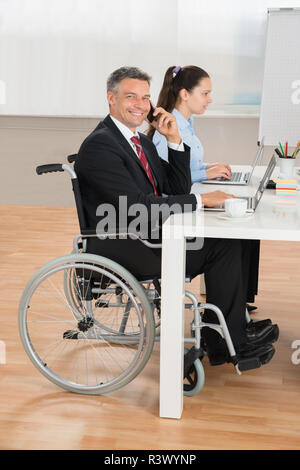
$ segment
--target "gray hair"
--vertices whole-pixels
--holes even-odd
[[[116,94],[118,90],[120,84],[123,79],[127,78],[137,79],[140,80],[147,81],[150,86],[151,77],[146,73],[136,67],[132,67],[124,66],[112,72],[108,78],[107,83],[107,91],[111,91]]]

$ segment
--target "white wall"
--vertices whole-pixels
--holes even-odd
[[[300,6],[298,0],[110,0],[0,0],[0,115],[78,116],[89,117],[104,115],[106,106],[105,93],[107,75],[122,65],[138,66],[153,76],[152,95],[156,100],[164,74],[168,66],[193,64],[204,68],[212,77],[215,90],[214,106],[235,105],[259,105],[261,96],[267,17],[267,8]],[[5,90],[5,101],[3,97],[3,86]]]

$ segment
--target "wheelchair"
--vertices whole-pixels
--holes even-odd
[[[66,164],[49,164],[36,167],[37,175],[53,172],[67,172],[71,178],[80,229],[80,233],[74,237],[72,253],[52,260],[40,268],[27,283],[19,304],[18,322],[21,341],[27,354],[34,365],[46,378],[58,386],[68,391],[83,394],[103,394],[117,390],[132,381],[144,368],[151,354],[155,340],[159,342],[160,314],[160,279],[137,280],[127,269],[107,258],[86,252],[87,238],[97,236],[95,232],[87,228],[77,176],[73,168]],[[184,308],[192,310],[194,318],[190,326],[191,336],[184,339],[186,345],[193,345],[184,349],[184,372],[183,383],[184,395],[193,396],[202,389],[205,379],[204,369],[201,361],[206,353],[201,340],[201,329],[206,326],[214,329],[225,339],[232,362],[240,375],[242,370],[247,370],[247,363],[238,360],[222,312],[213,304],[199,303],[193,292],[185,291],[187,302]],[[218,318],[220,324],[211,324],[202,322],[202,314],[205,309],[213,310]],[[162,247],[138,238],[136,234],[131,234],[149,247]],[[77,155],[68,156],[69,163],[73,163]]]

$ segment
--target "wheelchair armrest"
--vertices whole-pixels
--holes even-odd
[[[85,229],[80,232],[82,233],[75,238],[79,238],[92,237],[98,237],[100,240],[108,238],[110,236],[124,236],[129,235],[134,238],[138,240],[144,244],[148,247],[153,248],[162,248],[162,244],[157,244],[151,243],[139,237],[137,234],[128,232],[120,232],[112,233],[98,234],[92,229]]]
[[[129,235],[133,238],[140,241],[141,242],[148,247],[153,248],[162,248],[162,244],[156,244],[152,243],[147,240],[145,240],[140,237],[135,233],[125,232],[121,232],[117,233],[109,233],[97,236],[101,239],[102,238],[106,238],[113,235],[114,236],[120,235],[123,236]]]

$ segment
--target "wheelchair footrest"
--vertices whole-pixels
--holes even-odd
[[[253,358],[240,359],[238,362],[238,367],[241,372],[244,371],[245,371],[258,368],[262,365],[259,357],[251,357]]]
[[[204,353],[202,349],[197,349],[193,346],[192,348],[188,350],[188,351],[184,356],[184,379],[188,374],[190,369],[195,361],[195,360],[200,359],[201,361],[204,356]]]

